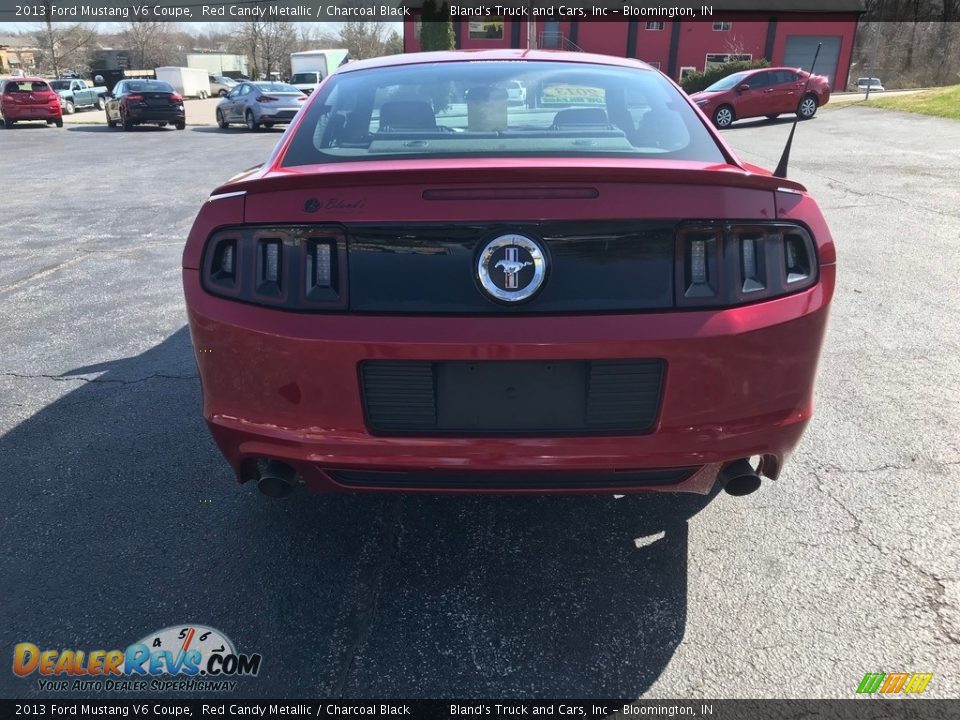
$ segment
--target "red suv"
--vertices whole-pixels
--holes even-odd
[[[813,117],[819,107],[829,102],[830,88],[828,77],[811,75],[799,69],[783,68],[766,68],[735,73],[722,79],[700,92],[692,94],[691,98],[719,129],[729,127],[735,120],[765,116],[769,119],[774,119],[783,113],[796,113],[804,120]]]
[[[0,115],[3,127],[12,128],[17,121],[42,121],[62,127],[63,123],[59,97],[44,79],[26,77],[7,79],[0,82]]]

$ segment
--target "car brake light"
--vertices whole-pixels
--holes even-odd
[[[256,304],[303,311],[341,310],[346,308],[346,239],[342,230],[336,227],[312,226],[246,227],[219,231],[209,239],[205,248],[201,280],[205,289],[213,294]]]
[[[175,93],[170,96],[170,101],[174,103],[183,103],[183,98],[180,94]]]
[[[257,102],[273,102],[277,100],[277,98],[269,96],[259,95],[256,99]]]
[[[785,295],[810,287],[817,279],[816,253],[813,239],[803,227],[781,223],[749,223],[737,224],[709,223],[688,223],[681,225],[677,235],[676,306],[681,307],[712,306],[732,306]]]
[[[296,99],[300,102],[302,102],[306,100],[307,99],[306,96],[300,96]]]

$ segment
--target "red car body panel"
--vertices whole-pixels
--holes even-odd
[[[809,73],[795,68],[778,67],[760,69],[746,72],[742,81],[737,86],[727,90],[712,92],[703,91],[691,94],[690,98],[708,118],[713,118],[717,109],[726,105],[733,109],[735,120],[797,112],[801,98],[805,95],[813,95],[816,99],[818,108],[826,105],[830,98],[830,87],[828,78],[815,75],[811,77]],[[795,75],[798,79],[792,82],[752,88],[742,91],[738,89],[742,83],[750,84],[751,80],[761,74],[778,71],[788,72]]]
[[[727,462],[760,455],[764,474],[776,478],[811,417],[814,378],[835,280],[833,242],[818,208],[800,185],[743,165],[729,151],[730,164],[583,158],[498,158],[371,161],[286,168],[279,166],[295,123],[265,167],[244,173],[217,189],[198,215],[183,253],[183,278],[190,328],[203,387],[203,414],[220,449],[240,478],[249,458],[276,458],[293,467],[312,491],[362,490],[334,477],[330,471],[539,471],[559,476],[572,471],[625,471],[691,468],[684,480],[662,486],[544,487],[535,492],[627,492],[661,490],[709,493]],[[437,221],[505,223],[543,219],[584,220],[597,219],[787,220],[804,225],[815,239],[820,268],[816,284],[800,292],[733,308],[586,315],[450,316],[296,313],[240,303],[207,292],[200,278],[205,241],[220,228],[249,224],[331,223]],[[662,358],[666,363],[660,408],[653,427],[646,434],[593,436],[401,437],[378,435],[367,427],[359,386],[358,365],[370,360],[577,360],[596,359]],[[377,490],[483,492],[484,486],[437,488],[400,481]],[[596,195],[550,197],[550,190],[595,189]],[[324,200],[309,212],[304,201],[317,196]],[[532,187],[544,197],[519,200]],[[529,488],[497,488],[495,492],[530,492]]]
[[[24,83],[42,83],[47,89],[40,91],[11,93],[5,92],[0,95],[0,114],[5,120],[20,121],[37,121],[56,120],[62,116],[59,96],[51,88],[43,78],[23,77],[21,78],[10,78],[9,82]]]

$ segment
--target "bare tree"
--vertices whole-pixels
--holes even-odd
[[[851,67],[851,78],[868,74],[880,77],[887,88],[902,88],[955,83],[960,67],[960,54],[956,50],[960,37],[960,22],[960,0],[866,0],[867,9],[858,28]]]
[[[119,37],[130,53],[132,66],[138,68],[150,68],[179,63],[182,59],[180,32],[176,23],[152,21],[130,21]]]
[[[355,59],[361,59],[402,52],[402,41],[397,31],[391,31],[390,25],[385,22],[359,21],[342,23],[339,34],[339,46],[349,49],[351,56]]]
[[[249,71],[250,76],[255,79],[259,78],[258,52],[261,32],[259,19],[248,22],[238,23],[230,38],[228,46],[232,52],[246,56],[250,62]]]
[[[278,21],[265,21],[261,23],[260,46],[260,53],[263,71],[269,80],[272,72],[286,73],[289,68],[289,56],[297,47],[297,35],[295,27],[290,22]]]
[[[43,52],[41,67],[58,77],[67,69],[86,69],[89,53],[98,36],[96,26],[88,27],[79,23],[70,24],[54,23],[50,20],[51,15],[50,0],[44,0],[45,14],[46,20],[41,30],[35,33],[36,42]]]
[[[289,68],[289,55],[299,47],[299,40],[296,27],[292,23],[280,21],[269,21],[256,20],[239,24],[231,43],[235,51],[246,55],[251,63],[250,74],[255,80],[261,75],[269,77],[272,72],[284,73]]]

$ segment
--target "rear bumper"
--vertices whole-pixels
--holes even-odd
[[[735,309],[619,315],[489,318],[305,315],[249,306],[211,296],[201,289],[197,270],[183,270],[189,321],[203,387],[204,416],[219,447],[240,477],[245,461],[260,457],[280,458],[295,468],[312,491],[360,490],[546,492],[663,490],[708,493],[722,465],[743,457],[763,456],[762,473],[774,478],[799,439],[811,415],[814,378],[834,283],[834,265],[823,265],[819,283],[803,293]],[[382,437],[367,431],[356,368],[362,360],[554,360],[663,358],[667,367],[659,413],[652,431],[644,435],[565,437]],[[683,470],[667,483],[617,482],[610,472]],[[540,475],[538,480],[510,487],[490,482],[486,471]],[[578,484],[572,472],[599,472],[610,484]],[[476,482],[442,483],[439,471],[458,471]],[[366,478],[343,471],[399,471],[411,474]]]
[[[276,124],[288,124],[292,122],[296,116],[296,111],[292,114],[287,114],[289,110],[283,111],[279,111],[276,113],[271,113],[260,110],[257,117],[258,122]]]
[[[4,107],[3,112],[4,117],[11,120],[21,121],[38,120],[51,120],[59,118],[62,116],[60,105],[51,106],[41,105],[36,106],[24,106]]]
[[[185,119],[185,111],[181,110],[161,108],[129,108],[127,111],[130,120],[134,122],[173,122],[180,121]]]

